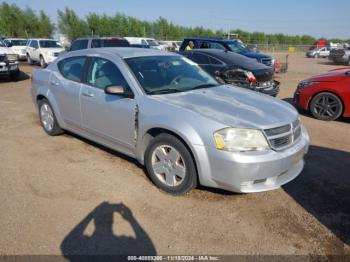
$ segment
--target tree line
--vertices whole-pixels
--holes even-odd
[[[68,39],[73,40],[79,37],[92,35],[107,36],[143,36],[152,37],[161,40],[182,40],[186,37],[223,37],[226,32],[223,30],[212,30],[201,26],[193,27],[188,27],[176,25],[161,16],[155,21],[151,22],[138,19],[121,13],[117,13],[113,16],[109,16],[105,14],[89,13],[85,18],[81,18],[71,9],[67,7],[62,10],[58,10],[58,22],[56,27],[46,14],[42,10],[37,13],[30,8],[21,8],[14,4],[3,2],[0,6],[0,34],[9,37],[22,37],[26,38],[37,37],[52,37],[57,30],[61,33],[67,35]],[[248,32],[237,29],[238,30],[231,30],[230,34],[237,34],[240,39],[245,43],[251,43],[275,45],[281,44],[296,45],[312,45],[317,39],[309,35],[295,36],[281,34],[266,34],[262,32]],[[329,39],[321,38],[333,42],[344,42],[344,40],[336,39]]]

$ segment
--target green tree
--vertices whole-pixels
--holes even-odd
[[[91,33],[88,26],[87,22],[79,18],[73,10],[67,7],[63,10],[64,11],[58,10],[58,26],[61,33],[66,34],[69,39],[73,40],[79,37],[80,37],[92,34]]]

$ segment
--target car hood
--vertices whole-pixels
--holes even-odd
[[[267,58],[272,59],[272,57],[264,54],[252,52],[243,52],[245,53],[240,53],[243,55],[247,57],[248,57],[260,60],[261,59],[265,59]]]
[[[52,52],[56,53],[57,52],[61,52],[65,50],[64,48],[42,48],[40,49],[44,52]]]
[[[237,56],[230,56],[232,63],[233,64],[241,68],[249,71],[262,70],[267,70],[267,71],[271,70],[271,67],[269,67],[263,64],[256,61],[256,59],[254,59],[238,54],[234,54]]]
[[[177,93],[153,96],[154,99],[170,105],[181,107],[228,126],[244,128],[255,128],[262,129],[275,127],[290,123],[298,118],[298,114],[294,107],[288,103],[272,97],[238,87],[225,85],[227,86],[222,86]]]
[[[0,54],[14,54],[12,50],[10,48],[6,47],[0,47]]]
[[[346,77],[348,77],[345,73],[350,71],[350,67],[345,67],[347,68],[342,68],[337,70],[333,70],[319,75],[314,76],[306,80],[309,80],[307,81],[320,82],[333,82],[338,81]]]

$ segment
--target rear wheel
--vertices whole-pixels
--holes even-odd
[[[44,130],[48,135],[53,136],[59,135],[63,133],[64,132],[60,127],[58,123],[53,110],[48,100],[46,99],[42,99],[38,101],[39,111],[40,121]]]
[[[169,134],[160,134],[151,141],[145,153],[145,163],[150,179],[161,189],[169,193],[176,194],[180,194],[185,193],[197,186],[197,174],[194,162],[190,153],[184,144],[177,138]]]
[[[312,100],[310,104],[310,110],[313,116],[318,119],[327,121],[331,121],[336,119],[339,118],[342,113],[343,109],[343,106],[341,101],[339,97],[332,93],[327,92],[323,92],[316,95]]]

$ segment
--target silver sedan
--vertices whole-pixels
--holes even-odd
[[[304,164],[303,158],[308,149],[309,139],[307,132],[300,122],[298,112],[287,103],[268,96],[228,85],[220,85],[196,64],[179,55],[160,51],[134,48],[102,48],[70,52],[60,57],[45,69],[34,71],[32,77],[32,92],[33,102],[37,105],[42,126],[48,135],[58,135],[68,130],[136,159],[146,167],[149,177],[158,187],[167,192],[177,194],[187,192],[199,184],[239,192],[256,192],[275,189],[295,178],[302,171]]]

